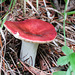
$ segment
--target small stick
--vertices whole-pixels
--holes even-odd
[[[0,36],[0,41],[1,49],[3,47],[1,38],[1,34]],[[5,63],[3,59],[3,67],[5,71]],[[2,55],[4,58],[4,53],[2,49]],[[0,72],[1,74],[1,69]],[[1,57],[1,59],[2,59],[2,58]]]
[[[36,75],[23,63],[19,58],[19,60],[24,67],[33,75]]]
[[[11,55],[8,53],[13,63],[17,70],[19,74],[20,75],[21,75],[20,71],[18,70],[17,66],[14,61]]]

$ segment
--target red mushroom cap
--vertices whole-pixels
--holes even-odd
[[[41,20],[37,19],[28,19],[24,21],[14,22],[10,21],[6,21],[4,24],[8,31],[12,33],[16,38],[27,41],[38,43],[46,43],[51,41],[56,37],[57,33],[55,30],[54,26],[53,25]]]

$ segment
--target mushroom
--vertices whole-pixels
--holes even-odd
[[[8,21],[5,22],[4,25],[11,34],[14,34],[12,35],[16,37],[14,38],[17,38],[21,40],[22,40],[22,44],[20,54],[20,59],[23,61],[28,63],[29,65],[34,66],[35,64],[35,62],[37,51],[38,46],[41,42],[41,44],[46,43],[48,43],[55,39],[55,38],[57,34],[57,32],[55,30],[54,26],[51,24],[46,22],[39,19],[26,19],[28,20],[16,22]]]

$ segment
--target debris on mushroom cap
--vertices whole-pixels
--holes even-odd
[[[27,41],[38,43],[46,43],[51,41],[56,37],[57,33],[55,30],[54,26],[51,24],[41,20],[37,19],[26,19],[28,20],[16,22],[8,21],[5,22],[4,25],[10,33],[12,33],[16,38]],[[20,35],[15,36],[15,34],[19,33],[18,34]]]

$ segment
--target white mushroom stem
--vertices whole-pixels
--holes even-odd
[[[35,65],[35,61],[37,52],[37,49],[39,44],[35,43],[28,42],[22,41],[22,43],[20,55],[20,59],[23,61],[28,63],[29,65],[34,66]]]

